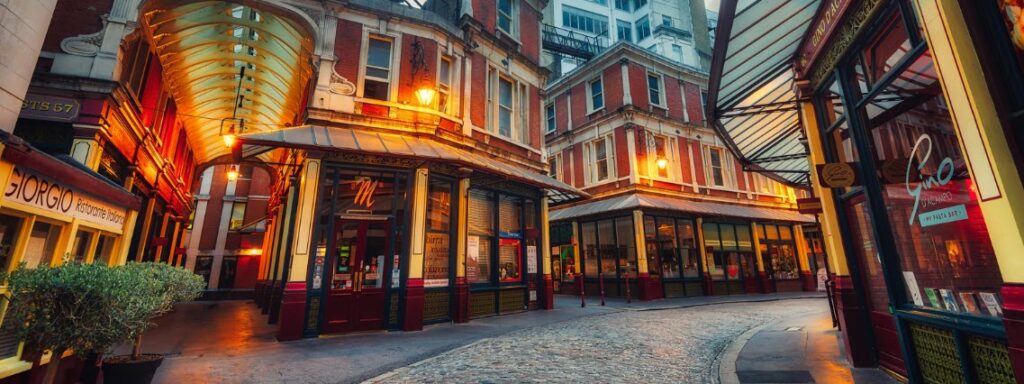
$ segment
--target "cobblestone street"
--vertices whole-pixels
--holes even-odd
[[[644,311],[622,311],[522,330],[498,337],[486,339],[375,378],[373,382],[585,382],[594,383],[623,382],[666,383],[715,382],[718,376],[717,365],[721,354],[732,341],[747,330],[783,317],[804,315],[827,316],[827,308],[822,300],[807,299],[776,302],[725,304],[691,308]]]

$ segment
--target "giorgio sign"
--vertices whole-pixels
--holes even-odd
[[[70,218],[75,218],[102,226],[119,228],[123,225],[126,215],[126,210],[122,208],[117,208],[91,198],[73,189],[69,186],[47,177],[25,171],[19,168],[14,168],[9,183],[6,187],[2,198],[6,202],[12,202],[30,206]]]

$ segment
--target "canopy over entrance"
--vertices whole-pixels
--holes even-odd
[[[810,167],[802,140],[802,126],[797,109],[797,95],[793,89],[795,56],[820,5],[820,0],[722,0],[710,78],[708,112],[715,127],[724,138],[730,148],[748,170],[764,172],[777,179],[796,185],[807,184]]]
[[[164,76],[174,99],[199,164],[230,153],[222,138],[225,131],[232,130],[236,133],[246,132],[263,132],[297,124],[301,118],[307,84],[312,75],[313,33],[288,17],[288,11],[259,1],[243,2],[159,0],[148,3],[141,13],[140,24],[146,37],[155,47]]]

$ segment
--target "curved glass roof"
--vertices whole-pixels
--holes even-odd
[[[221,136],[233,124],[237,133],[269,131],[295,125],[301,118],[306,87],[312,75],[313,42],[310,33],[282,15],[285,11],[270,7],[263,9],[221,1],[186,1],[165,0],[149,3],[139,23],[155,49],[163,69],[163,75],[177,106],[198,162],[203,163],[230,153]]]
[[[795,54],[820,4],[820,0],[722,0],[710,78],[708,112],[716,129],[723,135],[733,152],[749,170],[762,171],[793,184],[807,184],[810,169],[804,146],[800,143],[802,127],[797,109],[797,96],[793,88],[794,77],[793,68]]]

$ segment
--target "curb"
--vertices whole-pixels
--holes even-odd
[[[718,371],[718,382],[722,384],[741,384],[736,371],[736,364],[739,354],[752,337],[765,329],[786,321],[805,315],[807,313],[802,313],[794,315],[783,317],[768,323],[749,329],[738,337],[724,350],[715,364]]]
[[[714,305],[748,303],[753,303],[779,301],[790,300],[817,299],[827,299],[827,296],[809,295],[807,296],[781,297],[770,297],[749,299],[743,300],[743,299],[714,302],[687,304],[683,304],[672,306],[641,308],[628,308],[630,307],[618,308],[626,311],[635,311],[639,312],[668,310],[689,308]]]

